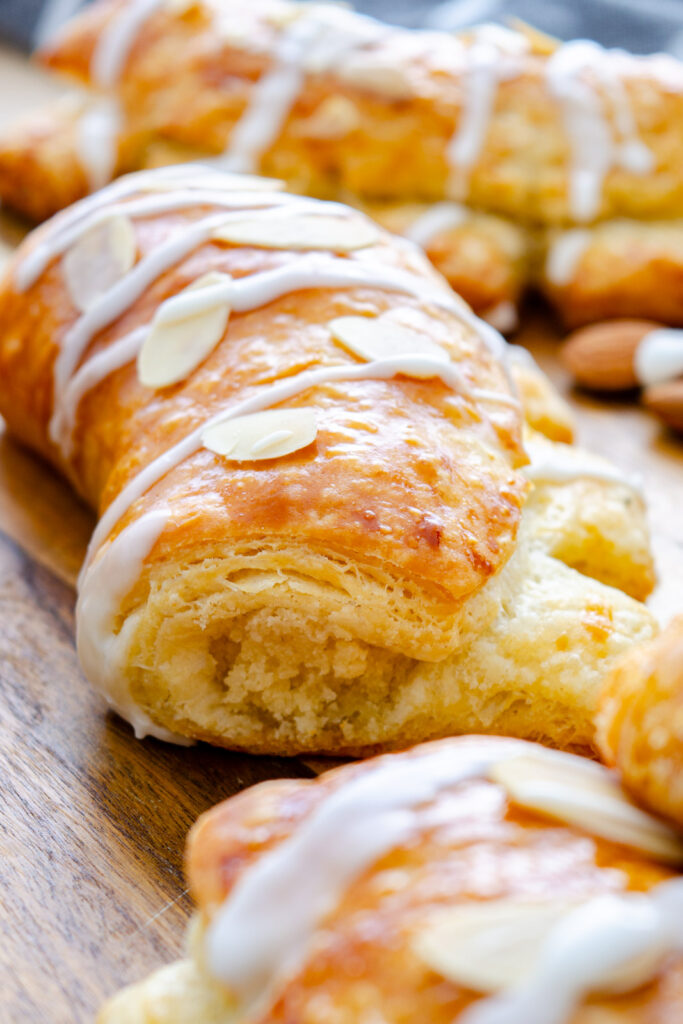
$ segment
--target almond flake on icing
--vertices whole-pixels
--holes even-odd
[[[209,427],[202,435],[202,443],[204,447],[232,461],[253,461],[283,457],[311,444],[317,435],[317,425],[315,411],[308,408],[270,410],[224,420]]]
[[[194,315],[172,321],[160,321],[157,315],[139,353],[137,363],[139,380],[143,385],[153,388],[167,387],[187,378],[193,370],[205,360],[224,335],[230,312],[230,305],[224,299],[218,303],[205,307]],[[198,279],[182,292],[189,292],[230,281],[229,276],[218,272],[209,272]]]
[[[347,252],[373,245],[379,238],[379,231],[370,221],[353,216],[349,217],[309,214],[292,215],[273,218],[245,218],[241,220],[232,220],[217,228],[213,235],[215,239],[231,244],[276,249],[311,250],[323,250],[335,252]]]
[[[467,904],[439,912],[415,938],[413,947],[419,958],[440,975],[461,986],[482,993],[493,993],[517,987],[534,973],[548,940],[578,907],[590,907],[591,900],[564,901],[556,900],[545,902],[510,899]],[[592,990],[603,994],[624,993],[640,987],[655,976],[666,950],[662,943],[654,942],[647,951],[604,973]],[[628,896],[624,901],[624,913],[628,912]]]
[[[450,361],[448,352],[425,334],[384,317],[347,316],[334,319],[328,325],[334,339],[351,352],[370,362],[375,360],[405,355],[419,355],[444,364]]]
[[[104,220],[86,232],[67,250],[62,260],[62,273],[72,300],[80,312],[86,312],[88,308],[122,278],[132,267],[136,261],[137,247],[135,232],[131,219],[122,214],[117,214]]]
[[[546,756],[535,753],[501,761],[490,770],[490,777],[504,787],[510,799],[517,805],[583,829],[601,838],[639,850],[664,862],[683,863],[683,842],[672,829],[632,804],[609,774],[597,766],[587,765],[580,772],[573,761],[565,764],[557,756]]]

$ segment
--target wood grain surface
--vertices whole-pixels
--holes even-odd
[[[86,684],[77,665],[73,634],[74,581],[93,522],[91,515],[48,468],[3,435],[0,423],[0,743],[5,754],[0,763],[0,886],[0,1023],[5,1024],[78,1024],[92,1020],[98,1004],[116,989],[179,954],[190,908],[181,871],[184,836],[198,812],[257,780],[286,775],[308,776],[322,764],[235,755],[201,746],[186,750],[151,741],[137,742],[127,726],[105,711],[103,702]],[[625,402],[604,403],[574,394],[581,441],[629,470],[642,474],[647,489],[660,584],[651,604],[662,620],[683,609],[683,447],[640,410]],[[0,50],[0,123],[13,110],[41,99],[47,91],[44,82],[17,58]],[[556,358],[557,335],[547,317],[534,313],[527,317],[523,338],[563,392],[569,386]],[[18,230],[7,221],[2,228],[11,242]]]

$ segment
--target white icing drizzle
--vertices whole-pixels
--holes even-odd
[[[150,171],[146,171],[124,176],[96,193],[81,200],[59,214],[39,231],[39,242],[22,260],[15,273],[15,285],[18,291],[24,291],[31,287],[44,271],[52,259],[61,252],[60,241],[64,236],[68,239],[64,248],[76,241],[80,234],[97,223],[95,219],[87,220],[93,213],[104,208],[101,219],[107,219],[112,209],[111,204],[136,192],[149,190],[153,192],[155,186],[177,185],[178,189],[195,190],[195,204],[201,206],[199,191],[222,180],[222,176],[212,169],[201,165],[176,165]],[[127,207],[117,212],[129,212]]]
[[[122,7],[120,13],[114,17],[99,37],[91,59],[90,70],[94,83],[103,89],[112,88],[118,82],[129,54],[143,25],[165,0],[128,0]]]
[[[228,171],[249,172],[257,169],[259,158],[277,138],[300,92],[304,80],[303,59],[314,38],[313,23],[304,18],[298,18],[282,35],[272,59],[273,65],[252,88],[246,110],[232,130],[228,146],[223,156],[216,163]]]
[[[118,136],[121,126],[121,117],[118,105],[112,98],[103,97],[89,105],[79,118],[77,125],[76,150],[82,166],[85,171],[90,192],[101,188],[111,181],[116,169],[118,153]]]
[[[683,951],[683,880],[676,879],[659,885],[646,894],[630,893],[599,896],[586,902],[567,914],[549,934],[532,975],[512,989],[471,1005],[461,1016],[461,1024],[568,1024],[583,1000],[612,971],[653,950],[661,950],[662,954]]]
[[[451,167],[462,172],[466,177],[479,157],[485,141],[496,99],[502,68],[502,55],[498,47],[487,41],[475,40],[468,50],[463,84],[464,98],[458,122],[458,126],[447,147],[447,158]],[[454,186],[457,195],[465,191],[466,182],[455,181]]]
[[[138,262],[125,276],[118,281],[79,318],[64,336],[54,366],[54,393],[57,400],[62,393],[94,335],[114,322],[163,273],[209,238],[213,230],[226,220],[224,214],[207,217],[186,226],[181,233],[171,237]],[[54,423],[50,424],[50,437],[56,441]]]
[[[551,55],[546,66],[546,79],[550,92],[560,102],[571,152],[571,163],[569,177],[569,208],[575,220],[583,222],[592,220],[600,211],[604,179],[613,166],[619,166],[634,174],[645,174],[653,167],[653,155],[638,138],[635,123],[621,76],[630,58],[621,51],[604,49],[597,44],[586,40],[576,40],[560,47]],[[612,128],[605,112],[609,104],[619,140],[614,140]],[[589,75],[602,86],[602,95],[590,80]]]
[[[592,234],[589,229],[573,229],[560,233],[552,242],[548,251],[545,270],[545,274],[549,282],[559,287],[569,285],[574,277],[577,268],[584,254],[591,242]]]
[[[69,458],[72,452],[72,436],[77,410],[83,397],[112,373],[135,360],[143,344],[150,325],[144,325],[123,337],[87,360],[72,377],[55,405],[50,424],[50,435],[58,446],[65,458]]]
[[[532,481],[547,483],[568,483],[583,479],[593,479],[601,482],[622,484],[629,487],[644,498],[642,479],[638,476],[625,473],[616,466],[591,453],[576,448],[570,445],[557,444],[553,445],[541,442],[527,441],[524,446],[532,462],[521,470]]]
[[[253,863],[238,880],[208,928],[206,939],[207,965],[210,973],[237,995],[248,1014],[258,1015],[272,999],[279,985],[303,964],[316,925],[339,903],[347,886],[365,869],[408,838],[417,828],[416,808],[434,799],[442,790],[470,778],[485,775],[491,764],[502,756],[496,744],[496,754],[473,760],[471,753],[441,746],[418,756],[383,760],[371,770],[366,770],[325,797],[320,805],[299,825],[293,835]]]
[[[61,255],[84,234],[103,222],[118,214],[142,218],[165,212],[170,212],[196,208],[206,205],[220,208],[246,210],[262,208],[271,209],[283,202],[282,193],[224,192],[207,189],[200,194],[193,189],[179,189],[178,191],[149,195],[104,207],[66,227],[56,231],[42,242],[27,256],[20,269],[22,290],[31,286],[54,259]],[[310,206],[314,205],[316,201],[310,200]]]
[[[405,237],[423,248],[427,246],[431,240],[440,234],[458,227],[466,221],[470,214],[465,206],[451,201],[444,201],[433,204],[422,214],[417,218],[405,233]]]
[[[661,328],[646,334],[637,347],[634,359],[635,374],[640,384],[648,386],[674,380],[683,375],[683,330]]]
[[[417,755],[385,758],[326,795],[288,838],[261,856],[240,875],[208,927],[205,938],[206,963],[210,973],[239,998],[241,1013],[255,1016],[266,1011],[283,984],[303,966],[316,930],[327,915],[338,906],[350,884],[391,850],[404,843],[422,826],[418,811],[445,790],[473,778],[486,777],[496,765],[528,748],[538,756],[538,746],[514,740],[503,746],[483,743],[476,755],[470,748],[438,745]],[[652,948],[683,949],[683,880],[663,884],[647,895],[625,894],[596,897],[572,912],[554,929],[531,978],[510,992],[476,1002],[462,1018],[470,1024],[565,1024],[585,994],[615,967]],[[585,774],[585,761],[572,755],[543,751],[545,757],[562,760]]]
[[[389,30],[374,20],[328,5],[313,3],[302,7],[295,19],[282,31],[271,58],[271,65],[252,89],[246,109],[232,131],[226,152],[215,162],[224,169],[243,172],[257,169],[260,157],[275,142],[301,91],[307,72],[322,73],[331,69],[344,57],[386,35]]]
[[[126,678],[126,656],[133,631],[133,624],[129,617],[117,633],[116,621],[122,603],[140,578],[143,562],[160,536],[169,519],[168,510],[156,510],[134,521],[107,547],[81,580],[76,612],[78,654],[85,673],[98,688],[112,708],[133,726],[136,737],[153,736],[164,741],[188,745],[188,741],[155,724],[139,707],[132,698]]]
[[[420,297],[452,312],[487,340],[497,340],[496,332],[487,333],[484,324],[445,290],[401,269],[386,267],[369,269],[365,264],[343,259],[306,255],[272,270],[194,291],[188,291],[167,300],[157,310],[158,323],[175,321],[206,310],[213,304],[226,301],[234,312],[248,312],[293,291],[309,288],[373,287],[403,292]],[[208,236],[216,225],[216,217],[194,223],[180,236],[165,243],[146,258],[77,321],[67,334],[55,365],[54,409],[49,428],[49,435],[67,457],[70,453],[72,430],[78,405],[84,394],[111,372],[135,357],[144,340],[148,325],[117,341],[74,373],[75,368],[94,333],[118,317],[155,276],[183,256]],[[517,407],[517,401],[509,396],[479,389],[478,397]]]

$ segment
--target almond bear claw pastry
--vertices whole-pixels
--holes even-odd
[[[187,878],[198,909],[190,934],[190,957],[115,996],[100,1013],[98,1024],[231,1024],[243,1021],[387,1021],[427,1020],[436,1024],[637,1024],[674,1024],[680,1017],[683,978],[682,837],[625,798],[614,776],[596,763],[515,740],[465,736],[335,770],[314,781],[267,781],[203,814],[191,832],[187,854]]]
[[[538,738],[559,746],[591,748],[597,683],[612,658],[653,632],[653,620],[639,602],[654,582],[641,497],[613,467],[561,443],[530,437],[531,467],[522,440],[524,415],[514,380],[534,408],[529,420],[556,437],[569,432],[564,411],[529,358],[511,349],[450,290],[415,246],[385,234],[363,215],[342,206],[285,194],[272,182],[191,165],[126,176],[38,229],[17,252],[0,289],[0,409],[13,433],[55,464],[100,515],[81,577],[77,613],[78,650],[85,673],[140,736],[210,741],[251,751],[357,753],[474,729]]]
[[[40,55],[44,65],[90,89],[90,96],[67,100],[18,122],[0,141],[0,195],[5,203],[39,221],[123,173],[161,164],[212,159],[225,169],[263,173],[284,179],[292,190],[350,202],[424,246],[437,267],[476,310],[505,331],[514,327],[516,302],[527,284],[544,290],[571,326],[615,315],[642,316],[673,323],[683,322],[680,292],[681,263],[683,70],[675,59],[661,55],[639,57],[582,40],[561,44],[523,26],[482,25],[459,35],[398,29],[331,4],[260,0],[245,7],[234,0],[100,0],[70,22]]]

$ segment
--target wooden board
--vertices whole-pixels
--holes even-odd
[[[311,774],[320,764],[233,755],[203,747],[183,751],[151,740],[136,742],[127,726],[105,712],[102,700],[89,689],[78,668],[73,639],[74,581],[92,525],[92,516],[50,470],[2,434],[0,425],[0,743],[5,754],[0,763],[0,886],[0,1021],[27,1024],[86,1024],[105,996],[179,954],[190,908],[183,881],[182,855],[185,832],[199,812],[240,788],[267,777]],[[574,396],[582,441],[628,470],[642,473],[650,500],[651,520],[661,583],[651,605],[664,620],[683,605],[683,448],[638,409],[615,402],[608,407],[588,397]],[[0,123],[19,102],[35,103],[48,92],[44,82],[18,58],[0,50]],[[526,342],[563,391],[568,385],[555,357],[557,339],[546,319],[535,317],[525,327]]]

